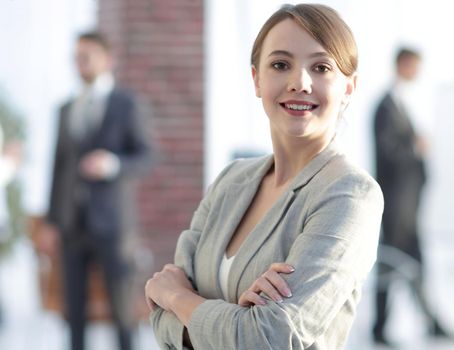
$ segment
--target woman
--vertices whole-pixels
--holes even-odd
[[[381,191],[373,179],[363,171],[350,164],[337,148],[334,140],[337,122],[356,87],[357,52],[352,33],[335,11],[323,5],[300,4],[295,6],[286,5],[271,16],[260,31],[254,45],[251,59],[256,95],[261,98],[270,124],[274,154],[268,157],[234,162],[222,172],[211,187],[195,213],[189,230],[182,232],[176,250],[175,265],[169,264],[146,283],[146,297],[152,311],[151,321],[161,347],[171,349],[193,348],[202,349],[341,349],[345,343],[359,298],[361,286],[375,259],[383,203]]]

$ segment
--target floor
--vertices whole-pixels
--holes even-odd
[[[25,350],[29,349],[40,350],[67,350],[68,332],[65,322],[55,313],[43,311],[40,307],[35,267],[36,263],[32,248],[29,242],[25,241],[17,245],[13,253],[5,259],[0,260],[0,303],[2,311],[2,319],[0,325],[0,350]],[[98,322],[90,325],[87,331],[87,350],[111,350],[116,349],[115,334],[110,324]],[[147,322],[143,322],[134,332],[134,350],[158,350],[159,348],[154,338],[152,330]]]
[[[8,257],[0,260],[0,299],[2,307],[2,319],[0,327],[0,349],[15,350],[66,350],[68,334],[65,323],[58,315],[43,311],[39,305],[35,267],[36,263],[32,248],[26,240],[17,245],[13,253]],[[396,344],[396,349],[409,350],[454,350],[454,342],[429,339],[425,336],[424,321],[405,284],[396,282],[393,288],[393,311],[387,330],[388,337]],[[433,241],[427,246],[428,256],[428,284],[432,287],[430,291],[430,301],[446,328],[454,333],[454,257],[451,253],[454,246],[454,238],[446,236]],[[363,296],[346,350],[378,350],[387,348],[374,347],[371,342],[370,331],[373,315],[371,304],[371,294],[374,284],[373,277],[365,284]],[[87,339],[88,345],[87,350],[116,350],[112,326],[105,323],[94,323],[89,326]],[[135,331],[134,344],[136,350],[152,350],[159,349],[148,324],[144,321]]]

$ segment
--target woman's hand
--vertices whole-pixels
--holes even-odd
[[[156,272],[151,279],[148,280],[145,286],[145,295],[148,306],[152,312],[157,305],[167,311],[171,311],[171,307],[172,299],[181,292],[189,291],[195,293],[193,288],[184,271],[175,265],[171,264],[166,264],[161,272]]]
[[[238,301],[239,305],[243,306],[262,305],[266,304],[265,300],[260,295],[263,291],[268,297],[277,302],[282,302],[284,297],[291,297],[292,295],[287,283],[280,275],[280,273],[290,274],[295,270],[292,266],[285,263],[273,263],[266,272],[253,283],[249,289],[242,293]]]

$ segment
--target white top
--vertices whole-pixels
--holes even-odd
[[[229,299],[228,298],[228,280],[230,269],[235,257],[235,255],[230,257],[231,258],[227,258],[226,254],[224,253],[220,266],[219,271],[219,279],[221,290],[225,300]]]

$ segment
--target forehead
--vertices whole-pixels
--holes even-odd
[[[78,51],[81,51],[85,53],[87,52],[98,53],[102,53],[107,54],[107,53],[103,47],[98,43],[92,40],[84,39],[82,39],[77,42],[77,47]]]
[[[405,55],[407,56],[403,56],[399,61],[399,63],[406,65],[411,64],[415,65],[420,63],[421,60],[419,56],[413,55]]]
[[[308,54],[316,52],[326,52],[322,45],[318,42],[304,29],[292,19],[285,19],[270,29],[264,40],[262,50],[262,56],[267,56],[275,50],[285,50],[295,54]]]

